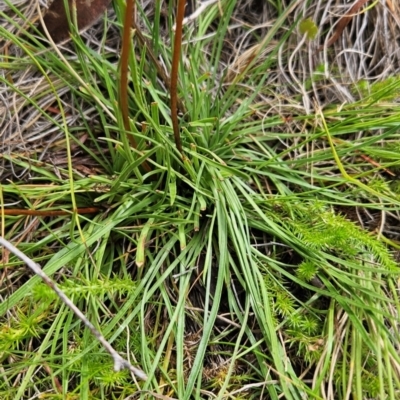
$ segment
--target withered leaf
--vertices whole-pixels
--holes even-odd
[[[103,14],[112,0],[68,0],[70,19],[73,22],[73,4],[76,3],[76,13],[77,23],[79,31],[83,31],[93,25]],[[43,18],[47,29],[54,42],[57,43],[64,42],[70,38],[70,28],[68,21],[64,0],[54,0]],[[38,28],[42,33],[43,31],[42,25]]]
[[[353,17],[358,11],[368,0],[357,0],[345,15],[341,17],[341,18],[338,22],[334,33],[330,39],[328,41],[326,47],[328,47],[334,44],[339,38],[346,26],[349,24]],[[318,51],[321,51],[324,47],[324,45],[323,45],[318,48]]]

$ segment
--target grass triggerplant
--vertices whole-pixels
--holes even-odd
[[[31,36],[29,44],[19,35],[10,15],[19,11],[7,1],[9,11],[1,9],[2,35],[20,49],[19,57],[10,54],[1,61],[6,74],[0,78],[10,112],[4,123],[1,234],[44,268],[121,354],[144,370],[150,379],[136,383],[127,371],[113,372],[111,360],[76,318],[13,255],[3,252],[4,288],[1,293],[0,359],[4,370],[0,382],[0,398],[20,399],[44,394],[49,398],[109,399],[144,398],[267,398],[276,399],[397,398],[400,389],[398,344],[398,269],[395,253],[399,248],[397,223],[400,200],[392,181],[397,171],[397,126],[400,110],[395,100],[399,81],[387,76],[383,82],[359,87],[381,65],[363,62],[359,85],[351,80],[361,72],[354,67],[344,74],[344,61],[331,55],[343,42],[315,52],[330,34],[329,19],[320,2],[263,3],[230,0],[212,3],[184,27],[177,95],[186,112],[178,115],[182,151],[176,147],[170,105],[170,93],[145,47],[137,45],[128,58],[128,122],[120,104],[119,40],[124,19],[125,2],[117,0],[111,13],[89,33],[74,38],[67,48],[49,48]],[[168,73],[172,64],[175,15],[172,2],[139,2],[137,28],[151,45],[151,51]],[[7,215],[7,208],[42,211],[63,210],[66,215]],[[302,20],[317,21],[321,17],[318,34],[311,38],[297,27]],[[79,207],[96,208],[96,214],[79,214]],[[24,78],[28,68],[35,83],[32,88]],[[364,12],[379,16],[381,4]],[[354,30],[363,19],[362,14],[354,17]],[[13,144],[13,140],[23,142],[24,150]],[[19,137],[10,131],[18,126]]]

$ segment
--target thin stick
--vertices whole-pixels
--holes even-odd
[[[36,275],[40,276],[44,283],[52,289],[66,306],[72,310],[74,314],[78,317],[104,347],[112,357],[114,362],[114,370],[119,371],[125,368],[129,369],[135,376],[142,380],[147,380],[147,375],[141,370],[131,365],[128,361],[121,357],[111,345],[85,316],[58,287],[43,271],[40,266],[28,257],[9,242],[7,240],[0,236],[0,244],[24,262]]]
[[[182,36],[184,13],[186,2],[185,0],[178,0],[177,14],[176,21],[176,27],[174,39],[174,43],[172,63],[171,74],[171,85],[170,89],[171,105],[171,116],[176,147],[183,156],[183,149],[182,147],[179,129],[177,100],[178,98],[177,91],[178,77],[180,57],[181,52]]]
[[[121,55],[120,64],[121,68],[120,77],[120,106],[124,127],[126,134],[130,131],[128,96],[128,80],[129,62],[129,58],[131,47],[131,29],[133,18],[134,4],[134,0],[127,0],[126,4],[122,40]],[[134,149],[137,149],[137,144],[134,135],[128,134],[129,141]],[[147,161],[143,161],[142,165],[146,172],[150,172],[151,168]]]

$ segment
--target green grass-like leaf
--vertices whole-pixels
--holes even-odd
[[[237,22],[242,1],[226,0],[208,6],[185,30],[179,74],[178,96],[187,110],[179,118],[183,157],[174,144],[168,92],[145,49],[137,45],[129,58],[129,130],[125,125],[118,100],[119,88],[118,51],[113,52],[107,30],[119,32],[123,22],[123,1],[115,1],[116,16],[105,17],[101,34],[94,30],[95,43],[74,35],[68,51],[47,48],[28,34],[30,42],[0,25],[0,34],[20,48],[23,55],[1,60],[1,67],[19,79],[0,78],[1,85],[18,98],[18,110],[29,109],[28,119],[42,121],[43,132],[35,131],[24,151],[15,146],[0,155],[10,173],[1,183],[1,232],[44,269],[121,354],[148,374],[147,382],[137,382],[125,371],[113,372],[111,359],[72,313],[13,255],[3,252],[4,301],[0,303],[0,360],[3,372],[0,387],[0,399],[22,399],[39,395],[57,399],[125,399],[131,396],[185,399],[228,398],[314,399],[333,398],[397,398],[400,390],[398,345],[398,267],[395,253],[399,246],[396,229],[400,200],[393,173],[398,173],[398,124],[400,109],[395,101],[400,83],[395,77],[367,86],[361,81],[351,89],[362,94],[351,103],[311,104],[306,112],[307,95],[338,69],[321,68],[322,62],[301,81],[293,78],[297,47],[292,45],[301,19],[298,0],[285,8],[281,2],[267,2],[271,18],[266,31]],[[158,0],[152,13],[138,5],[143,32],[167,71],[170,67],[173,11],[170,3],[166,16]],[[5,211],[12,208],[46,211],[67,210],[66,216],[8,216]],[[29,68],[40,84],[31,93],[19,74]],[[230,55],[230,34],[240,28],[241,53]],[[299,29],[312,40],[321,39],[311,24]],[[98,206],[97,215],[79,215],[76,208]],[[12,17],[0,10],[0,17],[14,26]],[[137,148],[130,147],[130,134],[135,136]],[[142,169],[144,160],[152,169]],[[46,133],[46,145],[40,139]]]

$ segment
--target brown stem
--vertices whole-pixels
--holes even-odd
[[[120,66],[121,64],[120,81],[120,106],[124,127],[127,134],[130,131],[129,114],[128,91],[129,58],[131,47],[131,29],[133,18],[134,4],[134,0],[127,0],[126,5],[124,22],[122,40]],[[128,134],[128,137],[132,147],[137,149],[137,144],[134,135]],[[145,160],[142,165],[146,172],[151,172],[151,167]]]
[[[174,44],[172,60],[171,77],[170,91],[171,103],[171,116],[172,122],[175,141],[176,146],[180,153],[183,154],[183,150],[180,136],[178,118],[178,110],[177,106],[178,100],[177,90],[178,78],[180,55],[181,51],[182,37],[183,23],[186,0],[178,0],[175,35],[174,38]]]

